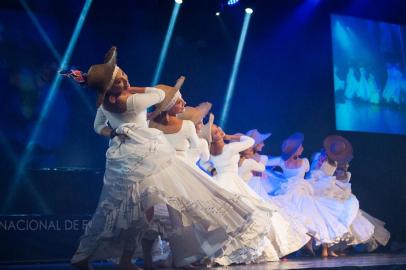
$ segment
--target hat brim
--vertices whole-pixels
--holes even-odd
[[[268,133],[264,134],[260,134],[258,139],[257,139],[255,143],[257,144],[260,143],[264,142],[265,140],[269,138],[272,134],[273,133]]]
[[[303,143],[304,139],[304,134],[299,132],[297,132],[290,136],[286,139],[285,140],[282,145],[282,152],[281,156],[284,161],[285,161],[292,157],[297,151]],[[295,144],[294,147],[291,148],[290,151],[283,151],[283,145],[289,141]]]
[[[177,81],[175,85],[173,87],[165,85],[160,85],[154,86],[159,89],[164,87],[167,88],[173,88],[177,90],[175,91],[173,91],[170,98],[167,97],[167,93],[165,93],[165,99],[160,104],[155,106],[154,111],[151,112],[148,117],[151,121],[152,120],[158,116],[162,111],[162,108],[165,107],[166,103],[165,105],[166,99],[168,103],[179,90],[180,92],[180,88],[183,86],[185,79],[185,77],[184,76],[180,76]],[[166,89],[161,89],[164,90]]]
[[[341,162],[349,162],[353,157],[353,149],[351,144],[348,140],[341,136],[337,135],[329,135],[323,142],[323,147],[325,150],[328,157],[334,161]],[[340,142],[344,144],[344,151],[337,153],[331,151],[331,147],[334,143],[338,143],[336,142]]]
[[[214,114],[210,113],[208,122],[204,125],[201,131],[201,138],[205,139],[208,143],[210,145],[212,141],[211,129],[214,122]]]
[[[109,49],[109,50],[105,55],[104,59],[105,71],[105,75],[107,78],[111,78],[112,81],[116,78],[112,78],[115,68],[117,64],[117,48],[114,46]],[[96,104],[97,108],[103,104],[104,102],[105,96],[108,90],[108,84],[105,84],[101,90],[101,92],[99,91],[97,95],[96,102]]]

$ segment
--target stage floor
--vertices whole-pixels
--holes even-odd
[[[290,269],[324,269],[328,268],[359,269],[406,269],[406,254],[366,254],[364,255],[354,255],[335,258],[312,258],[308,257],[304,258],[296,258],[263,264],[243,265],[239,265],[227,267],[216,267],[211,269],[251,270],[266,270],[271,269],[275,270]],[[9,269],[18,270],[16,269],[37,270],[69,270],[73,269],[68,263],[39,263],[38,264],[22,265],[0,265],[1,270]],[[116,269],[116,267],[109,263],[95,263],[93,265],[95,269],[102,270],[107,270]],[[171,268],[165,268],[169,270]]]

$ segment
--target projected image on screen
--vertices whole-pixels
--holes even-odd
[[[337,130],[372,132],[400,134],[406,134],[406,27],[377,21],[333,15],[331,20],[333,52],[335,105],[336,115],[336,126]]]

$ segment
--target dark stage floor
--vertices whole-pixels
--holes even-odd
[[[285,260],[271,263],[250,265],[242,265],[227,267],[217,267],[212,269],[252,270],[285,269],[326,269],[330,268],[341,269],[389,269],[393,270],[406,269],[406,254],[365,254],[367,255],[348,256],[336,258],[330,258],[326,259],[320,258],[301,258]],[[68,263],[55,263],[39,264],[4,266],[6,265],[0,266],[1,270],[7,269],[14,270],[18,269],[37,270],[49,270],[53,269],[58,270],[67,270],[73,269]],[[94,268],[99,270],[116,269],[111,263],[94,263]]]

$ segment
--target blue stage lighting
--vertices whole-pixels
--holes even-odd
[[[176,22],[180,8],[180,3],[182,2],[174,1],[176,2],[174,6],[169,24],[165,38],[161,51],[158,62],[152,82],[152,86],[158,84],[166,57],[170,42]]]
[[[253,9],[251,8],[246,8],[245,11],[247,14],[252,14],[253,13]]]
[[[239,1],[240,0],[228,0],[227,3],[228,6],[232,6],[237,4]]]
[[[3,206],[3,211],[7,210],[15,194],[17,186],[25,174],[26,167],[30,161],[32,153],[34,149],[35,144],[37,141],[44,121],[52,105],[62,77],[58,74],[56,74],[45,101],[44,105],[41,110],[39,118],[36,124],[20,160],[16,169],[16,174],[13,182],[10,188],[9,192],[7,192],[7,197]],[[66,69],[82,28],[85,21],[86,16],[89,10],[92,0],[86,0],[86,1],[82,10],[67,48],[63,58],[60,64],[59,70]]]
[[[176,0],[174,1],[178,4],[182,4],[183,2],[183,0]]]
[[[251,16],[251,13],[246,13],[244,19],[243,26],[241,32],[239,41],[231,73],[227,89],[224,105],[221,115],[220,120],[220,124],[224,129],[226,124],[234,89],[239,67],[243,49],[245,42],[248,28]]]
[[[220,12],[216,12],[215,14],[216,16],[220,16]]]
[[[23,6],[31,20],[45,42],[47,46],[51,51],[52,54],[56,60],[61,64],[62,58],[44,29],[26,2],[26,0],[20,0],[21,5]],[[80,96],[81,98],[80,100],[84,102],[86,106],[86,107],[91,114],[94,114],[94,108],[92,104],[79,86],[74,81],[70,80],[71,83],[76,91]]]

